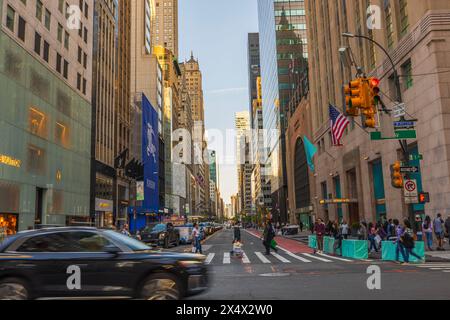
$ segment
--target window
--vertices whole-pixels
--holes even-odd
[[[78,61],[81,65],[82,61],[82,54],[83,54],[82,52],[82,48],[80,47],[78,47]]]
[[[89,5],[85,2],[84,6],[84,10],[85,18],[88,19],[89,11]]]
[[[404,81],[404,87],[406,90],[411,88],[413,85],[412,69],[412,65],[411,60],[409,60],[404,64],[402,66],[402,73]]]
[[[51,14],[49,10],[47,9],[46,8],[45,19],[45,27],[49,30],[50,30],[51,24]]]
[[[36,18],[40,21],[42,21],[43,5],[41,1],[39,0],[37,0],[36,5]]]
[[[84,69],[87,69],[87,55],[88,54],[84,53],[84,57],[83,64]]]
[[[58,9],[61,14],[63,14],[64,8],[64,0],[59,0],[58,5]]]
[[[81,74],[78,73],[77,76],[77,89],[80,90],[81,90],[81,84],[82,78]]]
[[[83,79],[83,91],[82,89],[83,94],[86,94],[87,90],[87,80],[85,79]]]
[[[65,32],[64,45],[65,48],[68,49],[69,49],[69,41],[70,37],[68,32]]]
[[[400,35],[403,37],[408,31],[409,26],[409,22],[407,8],[407,0],[399,0],[400,16],[400,28],[401,26]]]
[[[12,7],[8,5],[7,14],[6,24],[7,28],[14,32],[15,22],[15,11]]]
[[[64,60],[64,66],[63,75],[65,79],[68,79],[68,71],[69,65],[68,61]]]
[[[56,68],[57,72],[61,73],[62,67],[62,58],[60,54],[58,53],[57,52],[56,64]]]
[[[40,34],[36,32],[35,35],[35,39],[34,50],[39,56],[41,53],[41,36]]]
[[[61,43],[62,43],[63,31],[63,26],[60,24],[58,24],[57,40]]]
[[[26,22],[20,15],[19,18],[19,23],[18,32],[18,36],[20,40],[25,41],[26,31]]]
[[[56,233],[52,234],[46,234],[34,237],[30,239],[25,241],[17,250],[17,252],[68,252],[73,251],[69,248],[71,248],[71,242],[68,237],[69,233]]]
[[[49,43],[45,41],[44,42],[43,58],[48,64],[49,60]]]
[[[87,43],[88,41],[88,31],[86,27],[84,27],[84,42]]]
[[[40,148],[33,145],[29,145],[28,147],[27,156],[27,168],[28,172],[39,175],[45,175],[46,173],[46,155],[44,150]]]
[[[47,119],[44,113],[37,109],[33,107],[29,109],[29,130],[32,134],[45,138],[47,137]]]
[[[69,145],[69,131],[67,126],[61,122],[56,122],[55,127],[55,139],[56,143],[57,143],[64,147],[68,147]]]
[[[387,35],[386,33],[387,39],[387,43],[389,48],[392,48],[394,43],[394,30],[393,25],[392,8],[390,4],[390,0],[385,0],[385,9],[386,29]]]

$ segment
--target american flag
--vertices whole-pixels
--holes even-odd
[[[330,105],[329,107],[329,111],[331,123],[332,141],[333,146],[342,146],[341,141],[343,134],[345,130],[349,124],[350,123],[348,119],[335,108],[334,106]]]

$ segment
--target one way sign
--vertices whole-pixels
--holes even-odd
[[[404,166],[406,167],[401,167],[400,170],[401,173],[418,173],[419,171],[419,167],[415,166]]]

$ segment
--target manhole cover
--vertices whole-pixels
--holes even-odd
[[[283,277],[290,276],[290,274],[288,273],[268,273],[264,274],[260,274],[259,276],[264,277]]]

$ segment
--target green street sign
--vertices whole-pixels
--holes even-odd
[[[417,138],[417,134],[416,130],[403,130],[399,131],[395,131],[395,137],[382,137],[382,136],[381,132],[371,132],[371,139],[372,141],[385,140],[396,140],[411,139],[415,139]]]
[[[423,155],[421,154],[417,155],[410,155],[410,156],[409,160],[412,161],[423,160]]]

